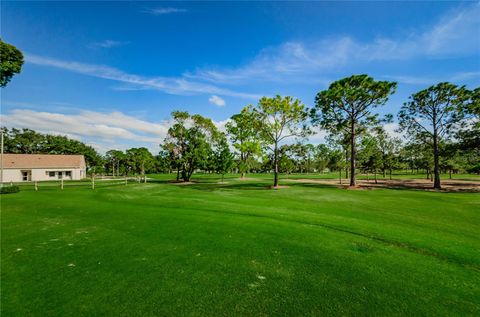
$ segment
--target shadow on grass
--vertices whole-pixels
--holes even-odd
[[[270,190],[270,186],[265,183],[242,183],[238,182],[234,183],[225,183],[221,184],[217,183],[210,183],[206,182],[204,183],[197,183],[185,185],[180,185],[181,188],[185,188],[198,190],[205,191],[228,190]]]
[[[291,188],[310,188],[317,189],[336,188],[336,185],[324,184],[300,183],[292,183],[284,184],[280,183],[282,187],[284,185],[290,187],[286,188],[273,189],[271,182],[252,182],[236,181],[232,183],[225,182],[227,183],[196,182],[191,184],[180,185],[182,184],[177,184],[180,188],[187,189],[191,189],[204,191],[229,190],[249,190],[253,191],[264,190],[272,190],[287,191]]]

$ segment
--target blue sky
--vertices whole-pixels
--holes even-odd
[[[169,114],[174,110],[185,110],[211,117],[221,128],[229,117],[246,105],[255,104],[262,95],[291,95],[300,99],[308,106],[312,106],[316,93],[327,88],[330,82],[352,74],[366,73],[377,79],[398,81],[397,92],[380,112],[395,114],[410,94],[440,81],[447,81],[478,88],[480,81],[480,2],[198,2],[38,2],[1,2],[1,38],[24,51],[26,62],[23,69],[1,93],[1,124],[11,127],[27,127],[44,132],[65,134],[93,145],[100,150],[146,145],[155,154],[169,126]],[[323,137],[322,132],[310,140],[315,143],[321,142]]]

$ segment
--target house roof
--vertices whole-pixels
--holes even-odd
[[[85,160],[83,155],[61,155],[39,154],[3,154],[2,162],[3,168],[7,169],[26,168],[85,168]]]

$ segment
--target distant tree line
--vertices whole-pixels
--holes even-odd
[[[434,188],[441,189],[440,172],[455,173],[459,172],[480,173],[480,87],[472,90],[449,83],[440,83],[413,94],[398,112],[399,132],[404,132],[405,140],[393,137],[385,130],[385,124],[393,122],[393,115],[389,114],[380,117],[375,109],[384,106],[397,87],[395,82],[377,81],[366,75],[355,75],[334,82],[325,90],[318,93],[313,107],[309,109],[299,100],[288,96],[262,97],[256,105],[248,105],[229,119],[225,132],[219,131],[210,118],[182,111],[173,111],[172,116],[173,123],[162,143],[158,155],[153,155],[146,147],[132,148],[125,151],[109,150],[103,157],[92,147],[64,136],[44,134],[28,129],[4,129],[6,153],[84,154],[89,173],[107,173],[114,176],[153,173],[175,173],[177,181],[189,181],[194,173],[198,171],[223,174],[237,171],[243,179],[247,173],[264,172],[273,172],[275,188],[279,183],[279,173],[322,173],[328,171],[337,171],[341,183],[342,178],[348,178],[351,186],[356,186],[356,174],[360,172],[377,181],[379,176],[391,178],[393,171],[407,169],[414,173],[425,171],[428,178],[432,179]],[[20,72],[24,57],[12,47],[0,41],[0,48],[11,57],[1,59],[2,67],[1,86],[5,86],[14,74]],[[325,144],[313,145],[306,142],[316,126],[328,132]]]

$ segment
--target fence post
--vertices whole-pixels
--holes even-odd
[[[148,176],[144,175],[144,183],[147,183],[147,177]]]
[[[34,182],[35,190],[36,191],[38,191],[38,185],[37,181]]]
[[[61,182],[61,188],[63,191],[64,187],[64,181],[62,177]]]
[[[93,172],[92,174],[92,179],[91,177],[92,181],[92,189],[95,189],[95,178]]]

